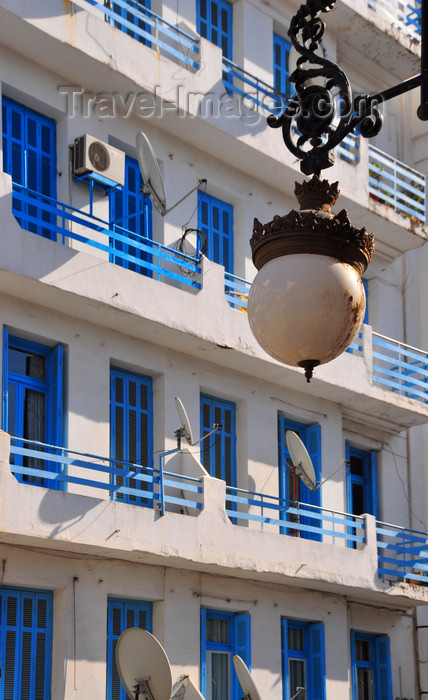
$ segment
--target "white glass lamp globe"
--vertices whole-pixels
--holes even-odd
[[[361,276],[353,266],[326,255],[304,253],[280,256],[267,262],[259,271],[251,287],[248,302],[248,317],[251,329],[257,341],[268,354],[287,365],[306,367],[305,363],[312,362],[314,366],[328,362],[340,355],[355,339],[363,322],[366,302]]]

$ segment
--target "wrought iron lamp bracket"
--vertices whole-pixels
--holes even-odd
[[[293,18],[288,33],[293,46],[300,55],[290,79],[295,88],[295,93],[291,98],[287,107],[281,115],[268,117],[268,125],[274,128],[282,128],[282,134],[285,145],[301,162],[301,171],[306,175],[317,174],[334,164],[334,148],[342,142],[345,137],[357,129],[363,137],[370,138],[378,134],[382,126],[383,118],[379,108],[381,103],[421,85],[421,105],[418,110],[419,119],[428,120],[428,41],[425,37],[427,24],[427,12],[422,5],[422,63],[421,74],[394,87],[373,95],[360,95],[353,97],[349,80],[342,69],[323,55],[322,40],[326,24],[319,15],[334,9],[337,0],[307,0],[299,9]]]

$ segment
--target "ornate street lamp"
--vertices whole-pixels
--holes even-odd
[[[264,225],[256,219],[251,241],[253,260],[258,272],[251,288],[248,303],[248,317],[253,334],[265,351],[285,364],[303,367],[309,382],[314,368],[337,357],[353,342],[363,322],[366,301],[361,276],[369,264],[374,248],[374,235],[352,225],[345,210],[334,215],[332,208],[339,194],[338,183],[331,184],[321,178],[321,171],[334,164],[334,148],[357,127],[362,137],[369,138],[378,134],[382,125],[379,104],[421,85],[421,104],[417,111],[420,119],[428,121],[428,89],[427,0],[422,3],[422,68],[419,76],[380,93],[353,97],[348,78],[338,66],[325,58],[320,50],[325,24],[319,13],[333,10],[336,0],[307,0],[293,17],[289,32],[290,40],[300,56],[290,79],[296,91],[281,116],[268,118],[269,127],[282,128],[283,140],[288,149],[300,160],[301,171],[312,179],[296,185],[295,193],[301,207]]]

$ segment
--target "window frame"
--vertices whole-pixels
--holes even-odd
[[[3,331],[2,386],[2,430],[10,434],[9,417],[9,385],[17,386],[17,397],[22,403],[16,402],[15,411],[15,420],[18,425],[17,437],[24,438],[23,431],[24,392],[26,388],[46,394],[45,439],[40,442],[59,448],[63,447],[63,404],[64,400],[63,391],[63,375],[64,369],[63,348],[62,344],[52,347],[10,334],[8,329],[4,326]],[[46,360],[46,380],[37,379],[9,371],[9,349],[15,349],[44,356]],[[21,482],[26,482],[56,490],[65,490],[65,482],[41,477],[33,477],[15,473],[15,478]],[[49,461],[47,466],[49,471],[60,472],[63,467],[60,463]],[[14,465],[22,466],[25,458],[21,455],[14,455]],[[50,449],[45,448],[46,453]]]
[[[378,517],[378,500],[377,477],[377,465],[376,452],[373,450],[366,450],[355,447],[346,440],[345,447],[345,457],[347,466],[346,473],[346,488],[347,512],[351,514],[360,515],[353,513],[353,508],[352,485],[357,484],[364,486],[365,497],[365,501],[367,505],[366,512],[372,515],[376,518]],[[353,456],[363,459],[364,465],[364,476],[360,477],[356,475],[351,474],[350,459]]]
[[[201,608],[201,642],[200,646],[201,652],[201,691],[204,697],[209,698],[208,691],[208,680],[212,676],[207,661],[208,652],[224,652],[229,654],[229,660],[230,675],[228,683],[231,693],[228,698],[221,696],[221,700],[240,700],[244,694],[239,683],[233,663],[233,655],[239,655],[251,671],[251,616],[247,613],[240,613],[207,608]],[[206,642],[206,625],[208,619],[222,619],[228,621],[228,643]]]
[[[7,635],[15,632],[14,652],[13,697],[21,697],[23,681],[22,674],[23,637],[31,630],[31,662],[26,664],[29,669],[29,697],[34,697],[37,672],[39,667],[38,644],[39,634],[45,634],[45,649],[43,657],[44,665],[43,683],[44,687],[43,700],[50,700],[51,696],[53,636],[53,596],[52,591],[4,586],[0,586],[0,599],[5,603],[0,605],[0,668],[5,669],[0,678],[0,696],[4,697],[7,676],[6,665],[6,658],[11,656],[9,651],[7,654]],[[24,598],[33,599],[32,612],[32,623],[31,627],[24,625],[23,614]],[[11,624],[7,618],[8,608],[7,599],[17,597],[17,620],[15,625]],[[39,626],[39,611],[37,603],[44,600],[46,604],[46,627]]]
[[[139,627],[152,633],[153,617],[153,605],[151,601],[146,601],[109,596],[107,599],[107,630],[106,653],[106,700],[127,700],[127,694],[121,682],[119,696],[112,697],[113,689],[113,677],[115,673],[118,676],[114,651],[117,640],[122,632],[129,628],[123,624],[126,620],[126,616],[129,610],[134,609],[134,625],[135,627],[136,615],[141,611],[146,613],[146,627]],[[114,630],[113,609],[121,607],[121,630],[120,634],[114,634]]]
[[[56,241],[56,214],[46,211],[46,206],[50,204],[49,199],[57,200],[57,166],[56,121],[10,98],[2,96],[2,116],[3,170],[11,176],[13,183],[40,195],[39,201],[45,205],[42,209],[35,204],[22,203],[16,192],[12,194],[12,207],[15,217],[22,228],[48,239]],[[31,122],[35,123],[35,133],[36,145],[32,144],[29,135]],[[20,115],[19,135],[15,134],[14,115]],[[13,155],[15,145],[15,152],[19,152],[19,176],[16,175],[16,159]],[[30,178],[35,178],[36,182],[35,188],[29,188]],[[30,167],[31,155],[35,161],[35,167]],[[44,175],[47,171],[49,175],[47,182]],[[48,149],[42,147],[48,143]],[[44,220],[47,226],[42,226]]]
[[[112,366],[110,371],[110,457],[114,469],[119,470],[118,464],[122,462],[136,464],[129,459],[130,454],[129,431],[129,414],[133,407],[125,400],[128,396],[130,382],[135,381],[138,387],[145,386],[147,390],[147,409],[136,406],[134,411],[147,416],[147,465],[140,465],[143,474],[146,469],[148,474],[153,468],[154,444],[153,431],[154,427],[153,412],[153,381],[152,377],[135,373]],[[117,494],[116,488],[111,490],[111,499],[124,503],[147,507],[153,507],[153,481],[143,481],[144,496],[126,493]],[[119,458],[116,454],[116,433],[117,427],[116,414],[112,409],[118,406],[122,406],[124,413],[122,427],[123,446],[122,444],[123,457]],[[120,476],[125,481],[121,486],[134,489],[138,488],[132,484],[132,477],[115,473],[111,478],[111,485],[115,485]],[[115,381],[118,377],[124,381],[124,398],[123,402],[116,401],[116,392]],[[136,421],[136,425],[140,424],[140,432],[136,431],[136,452],[141,441],[141,422]]]
[[[290,430],[298,433],[306,447],[313,463],[317,483],[322,481],[321,424],[306,425],[287,418],[283,413],[279,412],[277,421],[278,427],[278,457],[279,499],[287,504],[293,501],[293,494],[288,494],[288,481],[289,469],[287,465],[287,458],[290,457],[285,438],[285,431]],[[300,482],[300,502],[312,506],[320,507],[322,502],[321,487],[314,492]],[[291,525],[287,527],[280,527],[280,533],[297,536],[322,542],[322,535],[320,534],[293,529]],[[315,520],[303,515],[300,521],[308,525],[320,526],[319,520]],[[281,510],[280,519],[288,522],[288,515]]]
[[[391,654],[390,651],[390,639],[388,635],[375,634],[351,630],[351,662],[352,696],[353,700],[357,700],[358,696],[357,679],[357,668],[371,668],[373,672],[373,688],[374,700],[392,700]],[[371,646],[371,662],[356,661],[356,640],[368,641]]]
[[[283,700],[289,700],[293,695],[290,689],[289,660],[306,660],[306,687],[305,700],[326,700],[326,679],[324,623],[300,620],[283,617],[281,621],[281,639],[282,673]],[[304,637],[304,651],[289,650],[288,643],[288,628],[303,629]]]
[[[207,254],[208,259],[223,266],[226,272],[233,274],[234,266],[234,209],[233,205],[198,189],[198,229],[207,236]],[[224,226],[225,216],[229,220],[229,229]],[[218,215],[219,226],[215,226],[215,221]],[[227,245],[227,252],[224,250]]]
[[[143,182],[138,161],[130,156],[125,155],[125,184],[120,188],[110,190],[109,198],[109,212],[110,224],[114,232],[127,239],[127,243],[110,235],[110,262],[127,269],[131,270],[149,277],[153,277],[153,271],[144,265],[139,265],[136,259],[152,264],[153,256],[146,250],[141,250],[141,244],[148,246],[153,237],[152,206],[150,198],[142,193]],[[130,187],[132,181],[135,187]],[[130,261],[129,256],[135,259]],[[138,216],[132,216],[139,212]],[[119,223],[115,224],[116,219]]]
[[[273,80],[274,90],[278,93],[285,96],[288,100],[291,94],[291,90],[289,64],[289,60],[291,48],[291,42],[284,37],[276,32],[273,32]],[[278,62],[277,57],[278,51],[280,54],[280,61]],[[286,105],[281,105],[281,113],[285,106]]]
[[[216,478],[222,479],[229,486],[236,487],[237,483],[237,442],[236,419],[236,403],[203,393],[200,393],[200,433],[201,439],[209,432],[216,421],[214,420],[216,410],[221,410],[221,416],[222,430],[216,432],[205,441],[201,442],[200,457],[201,463],[210,475]],[[230,470],[230,483],[226,480],[227,470],[225,448],[227,438],[230,438],[230,451],[231,455]],[[216,470],[215,449],[219,438],[221,447],[221,473],[217,475]],[[225,411],[231,411],[231,431],[226,433],[223,417]],[[204,426],[204,406],[208,406],[210,414],[210,423],[211,427]],[[205,455],[209,452],[209,465],[206,465],[206,459]]]
[[[225,58],[231,61],[233,60],[233,4],[225,0],[197,0],[196,5],[196,17],[197,33],[209,41],[222,49],[222,53]],[[217,25],[213,25],[212,21],[213,15],[213,7],[217,7]],[[226,13],[227,19],[227,29],[222,28],[222,12]],[[203,1],[206,7],[206,17],[202,16],[201,7]],[[218,32],[217,40],[214,40],[214,32]]]

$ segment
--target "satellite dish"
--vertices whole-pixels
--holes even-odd
[[[294,468],[295,468],[298,475],[307,487],[313,492],[316,488],[316,476],[312,461],[307,451],[305,446],[297,434],[293,431],[287,429],[285,436],[288,449],[290,453]]]
[[[175,433],[179,442],[182,436],[185,438],[189,445],[195,446],[202,442],[214,433],[222,430],[222,425],[219,423],[213,423],[213,429],[197,441],[193,441],[192,431],[188,417],[184,407],[181,401],[178,397],[175,397],[176,408],[179,418],[181,424],[179,429]]]
[[[141,695],[148,700],[170,700],[172,685],[172,679],[171,670],[168,658],[163,648],[154,636],[145,630],[137,628],[130,628],[121,634],[118,640],[116,650],[116,663],[121,681],[130,698],[137,698]]]
[[[190,424],[186,411],[179,397],[175,397],[175,401],[176,407],[180,422],[180,429],[181,437],[185,438],[189,445],[193,445],[193,439],[192,432]]]
[[[141,173],[143,180],[143,193],[149,196],[158,212],[164,217],[166,213],[166,199],[162,175],[160,169],[155,153],[151,144],[144,132],[138,131],[136,139],[136,147],[138,160]]]
[[[174,204],[168,208],[166,206],[166,197],[164,187],[163,178],[160,169],[153,147],[144,132],[138,131],[136,139],[136,148],[138,160],[143,181],[143,194],[149,196],[153,204],[159,213],[164,216],[172,210],[203,184],[207,183],[207,179],[199,179],[197,185],[189,192],[182,197]]]
[[[233,661],[235,669],[239,682],[244,693],[244,698],[250,700],[261,700],[261,697],[259,693],[248,668],[240,656],[234,654]]]

